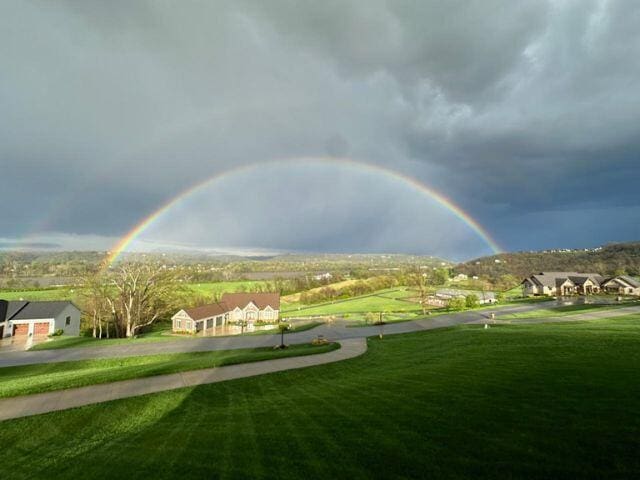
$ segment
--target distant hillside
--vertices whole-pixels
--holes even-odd
[[[480,258],[459,264],[453,269],[455,273],[461,273],[497,280],[506,275],[510,275],[521,279],[535,272],[548,271],[584,271],[600,273],[606,275],[624,272],[631,275],[640,275],[640,242],[612,244],[594,249],[582,250],[559,250],[536,252],[527,252],[505,253]]]

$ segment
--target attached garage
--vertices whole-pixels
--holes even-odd
[[[43,322],[41,323],[35,323],[34,326],[34,332],[33,330],[34,335],[48,335],[50,327],[49,322]]]
[[[31,340],[35,337],[41,339],[55,331],[60,331],[65,335],[79,335],[81,311],[70,301],[43,301],[39,302],[19,301],[8,301],[0,299],[0,325],[4,325],[4,331],[0,333],[0,338],[8,336],[16,336]]]
[[[27,324],[17,324],[13,326],[13,336],[26,336],[28,335],[29,325]]]

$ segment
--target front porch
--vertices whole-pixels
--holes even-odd
[[[248,333],[265,330],[275,330],[278,326],[275,324],[257,325],[253,322],[248,322],[243,326],[238,323],[225,323],[221,325],[214,325],[204,328],[203,323],[205,322],[196,322],[196,335],[205,337],[210,336],[222,336],[239,335],[243,333]]]

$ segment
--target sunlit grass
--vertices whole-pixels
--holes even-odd
[[[555,478],[635,478],[640,468],[640,315],[618,319],[566,324],[512,325],[490,327],[466,326],[369,340],[369,351],[361,357],[333,364],[146,396],[1,423],[0,439],[6,451],[0,469],[3,478],[354,478]]]

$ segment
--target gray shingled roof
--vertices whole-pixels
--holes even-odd
[[[38,319],[53,318],[57,315],[69,305],[73,303],[69,301],[39,301],[35,302],[19,301],[9,301],[6,318],[8,320],[21,320]],[[6,319],[1,319],[0,321],[4,321]]]
[[[640,286],[640,282],[639,282],[635,279],[632,277],[625,275],[621,275],[616,278],[619,278],[623,280],[635,288],[639,288]]]
[[[542,286],[555,287],[557,279],[563,279],[570,278],[575,284],[582,284],[589,277],[599,284],[603,281],[603,277],[599,274],[595,273],[563,272],[541,272],[528,277],[534,280],[534,282]]]

